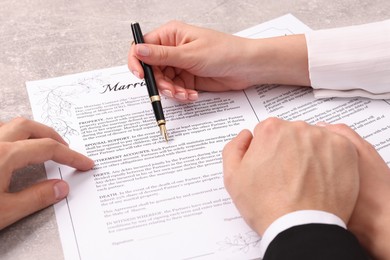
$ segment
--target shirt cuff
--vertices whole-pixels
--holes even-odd
[[[346,225],[342,219],[335,215],[324,211],[314,210],[301,210],[299,211],[291,212],[277,219],[267,228],[262,237],[260,245],[260,257],[263,258],[267,249],[269,245],[276,236],[280,233],[292,227],[300,225],[309,224],[330,224],[337,225],[346,229]]]
[[[329,29],[307,32],[305,35],[307,44],[309,72],[312,88],[320,90],[313,92],[319,97],[341,96],[348,97],[360,96],[364,97],[386,99],[390,97],[390,20],[380,22],[339,28]]]
[[[360,97],[372,99],[390,99],[390,92],[388,93],[380,93],[382,94],[373,93],[363,90],[359,89],[345,90],[341,90],[321,89],[313,89],[313,93],[315,98],[318,99],[335,97],[346,98]]]

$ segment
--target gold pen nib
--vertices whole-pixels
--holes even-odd
[[[165,124],[161,124],[159,125],[161,134],[163,135],[167,143],[168,141],[168,137],[166,128]]]

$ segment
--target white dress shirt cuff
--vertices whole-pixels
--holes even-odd
[[[260,254],[262,259],[269,245],[276,236],[280,233],[292,227],[300,225],[317,223],[315,224],[330,224],[337,225],[341,227],[346,228],[346,224],[337,216],[331,213],[326,212],[317,210],[302,210],[298,211],[292,212],[281,217],[276,220],[267,228],[262,237],[260,245]]]

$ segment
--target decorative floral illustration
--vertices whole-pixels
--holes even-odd
[[[217,242],[220,247],[219,250],[230,250],[241,251],[247,253],[251,247],[255,247],[259,246],[261,239],[255,232],[251,231],[248,232],[244,234],[240,233],[232,237],[226,237],[224,241]]]
[[[40,87],[39,95],[43,97],[39,102],[43,112],[41,116],[43,123],[52,127],[64,138],[69,141],[68,136],[80,134],[72,124],[72,109],[74,106],[72,99],[82,94],[87,94],[94,88],[100,86],[103,82],[99,74],[92,77],[80,78],[76,82],[64,85],[45,87]]]

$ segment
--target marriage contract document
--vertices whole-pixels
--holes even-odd
[[[132,75],[126,66],[122,66],[26,83],[35,120],[51,126],[65,138],[72,148],[92,158],[96,165],[92,170],[83,173],[51,161],[44,164],[49,178],[62,178],[70,184],[70,192],[68,197],[54,206],[65,258],[69,260],[130,259],[254,259],[259,257],[259,244],[261,240],[245,223],[233,204],[224,187],[223,180],[221,152],[225,144],[245,128],[252,130],[257,123],[271,116],[292,120],[303,120],[313,124],[319,121],[331,123],[343,122],[349,125],[375,146],[389,165],[390,159],[390,128],[389,101],[356,98],[344,99],[338,98],[314,99],[311,88],[271,85],[255,86],[244,91],[220,93],[200,93],[198,101],[185,104],[162,98],[170,141],[166,143],[161,136],[157,127],[144,83]],[[310,29],[291,15],[287,15],[240,32],[238,36],[254,38],[301,33]]]

